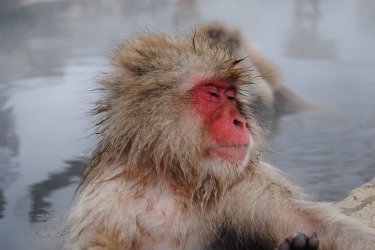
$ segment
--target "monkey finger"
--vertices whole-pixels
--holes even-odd
[[[279,246],[277,249],[278,250],[290,250],[290,241],[287,239],[285,239]]]
[[[317,250],[319,246],[319,241],[317,235],[317,234],[315,231],[307,240],[307,249],[310,250]]]
[[[300,249],[303,250],[307,245],[307,238],[305,234],[298,232],[296,232],[293,236],[291,244],[291,249],[300,250]]]

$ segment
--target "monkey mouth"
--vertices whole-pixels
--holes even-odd
[[[229,161],[235,164],[242,164],[248,154],[249,144],[227,144],[225,145],[221,145],[217,147],[215,147],[212,151],[215,155],[221,158]]]
[[[226,145],[221,145],[216,148],[220,148],[218,149],[226,148],[239,148],[244,147],[246,148],[250,145],[248,144],[224,144]]]

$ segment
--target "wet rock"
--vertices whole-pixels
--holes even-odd
[[[341,208],[344,213],[357,219],[370,226],[375,228],[375,178],[367,183],[351,191],[351,193],[342,201],[336,204]]]

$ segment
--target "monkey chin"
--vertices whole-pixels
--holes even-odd
[[[239,166],[243,165],[247,157],[249,148],[249,145],[244,144],[242,145],[226,145],[217,147],[212,150],[212,153],[216,156],[220,158],[228,161],[234,165]]]
[[[219,172],[231,172],[233,171],[238,174],[242,172],[247,166],[250,159],[250,151],[251,145],[244,144],[242,145],[231,145],[219,146],[214,148],[210,150],[210,159],[218,164],[215,166],[220,166],[220,168],[225,168]]]

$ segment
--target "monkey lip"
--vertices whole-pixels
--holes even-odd
[[[230,144],[228,145],[221,145],[217,147],[215,147],[212,151],[213,153],[221,158],[228,160],[233,163],[240,164],[246,157],[248,153],[249,144]]]

